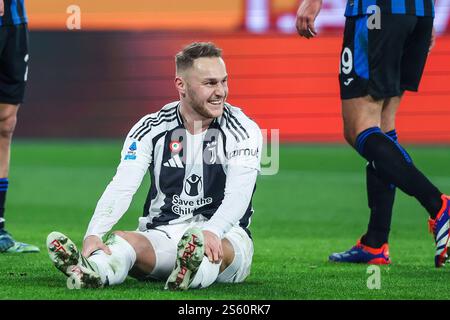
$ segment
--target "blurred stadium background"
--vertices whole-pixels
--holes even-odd
[[[27,9],[31,33],[30,42],[31,46],[29,80],[25,106],[21,109],[15,138],[122,138],[138,118],[178,98],[172,82],[174,71],[173,55],[184,45],[193,41],[213,41],[223,48],[230,76],[230,103],[241,107],[265,129],[279,128],[282,142],[343,142],[341,126],[337,76],[345,0],[325,0],[322,14],[317,22],[321,37],[308,41],[296,36],[294,22],[299,0],[234,0],[220,1],[198,0],[130,0],[126,1],[88,0],[27,0]],[[439,39],[427,65],[420,93],[407,95],[399,116],[398,130],[404,143],[450,143],[450,126],[437,125],[450,122],[450,88],[450,0],[437,0],[436,28],[439,34]],[[70,14],[66,10],[72,4],[81,8],[81,30],[67,31],[66,21]]]

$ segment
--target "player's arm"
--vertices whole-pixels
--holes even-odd
[[[308,39],[313,37],[317,35],[317,33],[314,26],[314,22],[321,9],[322,5],[322,0],[303,0],[299,7],[297,12],[296,23],[296,27],[299,35]]]
[[[242,144],[237,144],[235,150],[245,149],[248,148],[253,151],[251,155],[241,155],[230,159],[228,166],[224,197],[222,202],[218,209],[208,222],[206,222],[203,228],[203,233],[205,237],[205,253],[211,262],[219,263],[222,259],[223,255],[221,240],[226,233],[234,226],[238,223],[245,213],[249,206],[254,190],[258,173],[260,169],[260,164],[262,148],[262,138],[260,130],[255,126],[254,132],[249,132],[251,138]]]
[[[205,253],[211,262],[219,263],[223,257],[223,253],[221,240],[224,234],[230,230],[243,216],[249,205],[254,189],[258,173],[258,170],[239,166],[234,166],[229,168],[227,176],[224,199],[216,212],[203,228],[203,232],[205,239]]]
[[[0,0],[0,16],[3,16],[4,14],[4,1],[2,0]]]
[[[101,237],[109,231],[110,231],[128,209],[131,203],[133,197],[140,185],[147,171],[151,161],[151,144],[149,140],[149,134],[140,141],[130,138],[130,134],[136,130],[144,122],[141,119],[133,128],[125,141],[121,154],[121,161],[114,177],[105,190],[98,202],[86,232],[82,254],[88,256],[97,249],[101,249],[108,253],[109,250],[105,250]]]

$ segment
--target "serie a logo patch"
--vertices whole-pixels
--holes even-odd
[[[136,142],[133,142],[130,146],[128,151],[124,159],[125,160],[136,160],[136,154],[137,146]]]

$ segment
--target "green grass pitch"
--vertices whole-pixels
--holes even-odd
[[[436,270],[433,263],[434,245],[432,237],[427,230],[427,214],[415,200],[398,191],[394,212],[390,248],[393,265],[381,268],[381,290],[369,290],[367,286],[368,274],[366,265],[330,264],[326,259],[331,252],[348,249],[365,230],[368,222],[368,214],[365,186],[364,161],[348,146],[289,145],[281,147],[280,172],[273,176],[260,176],[254,200],[255,211],[251,227],[255,243],[255,251],[252,272],[245,283],[232,285],[218,284],[204,290],[181,292],[168,292],[163,290],[163,282],[139,282],[129,277],[122,285],[99,290],[85,290],[73,291],[66,289],[64,275],[55,269],[46,255],[45,240],[48,233],[57,230],[67,234],[79,245],[98,199],[115,172],[121,146],[121,141],[70,142],[58,141],[26,141],[16,140],[13,145],[12,160],[6,217],[8,230],[19,240],[39,245],[42,253],[24,255],[0,254],[0,299],[218,299],[288,299],[435,299],[436,292],[443,299],[450,298],[449,282],[450,270],[445,268]],[[447,147],[408,147],[409,151],[418,167],[443,191],[450,192],[450,153]],[[115,230],[131,230],[136,228],[149,184],[148,177],[136,195],[130,208]]]

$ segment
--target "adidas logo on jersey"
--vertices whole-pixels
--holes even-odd
[[[177,154],[170,159],[164,163],[163,162],[163,166],[167,167],[178,168],[184,168],[183,164],[179,155]]]

